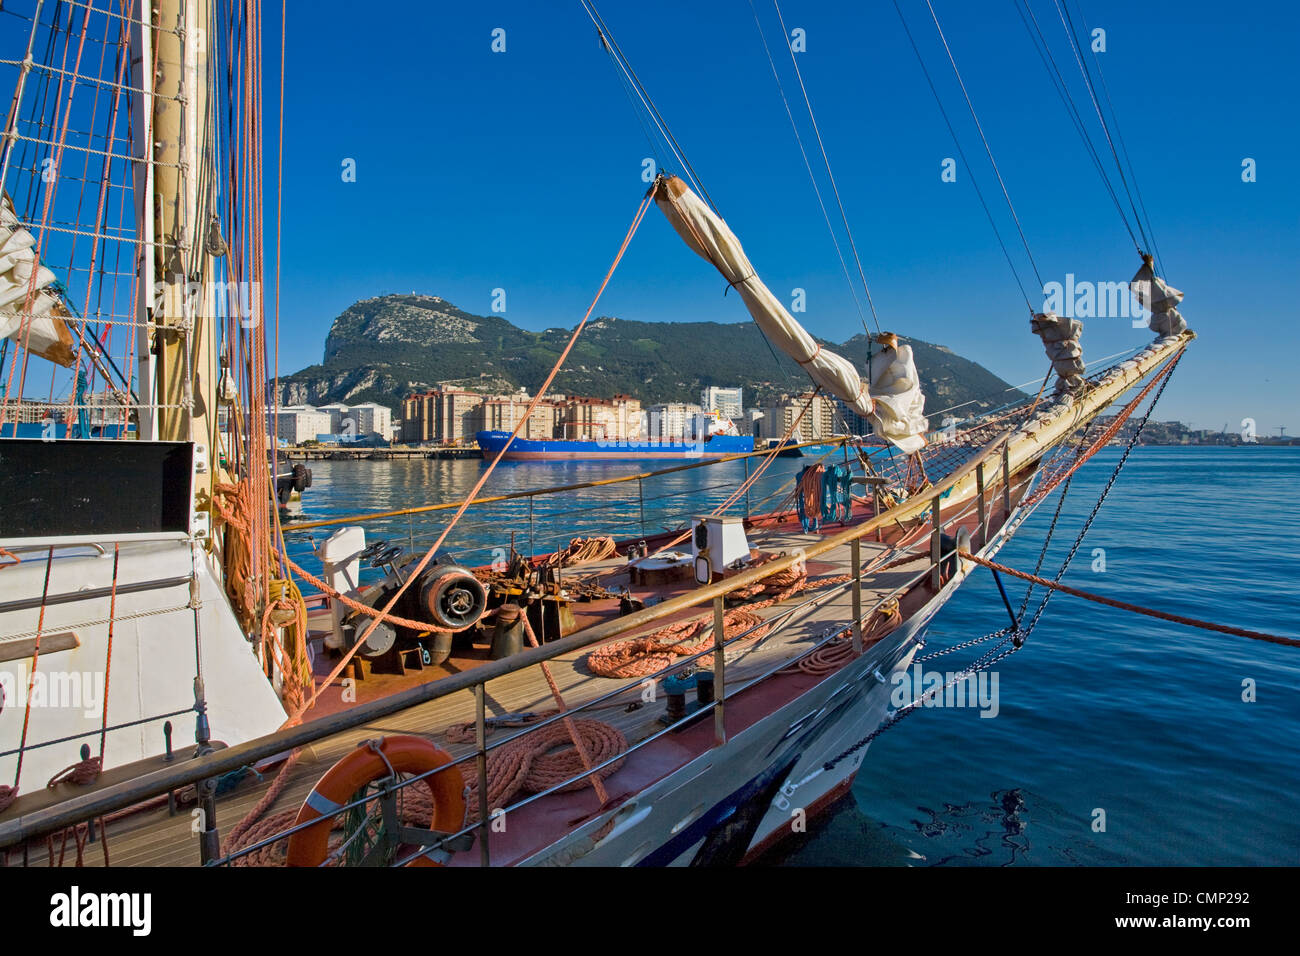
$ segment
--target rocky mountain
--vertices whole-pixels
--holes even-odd
[[[499,316],[475,316],[436,296],[388,295],[355,303],[336,318],[326,339],[323,362],[280,380],[282,404],[377,401],[399,412],[402,396],[442,383],[491,392],[539,388],[572,332],[558,327],[537,333],[522,330]],[[792,360],[776,354],[752,322],[642,322],[604,316],[589,323],[552,387],[552,392],[598,396],[628,393],[647,403],[696,400],[704,386],[744,385],[746,405],[761,405],[782,394],[806,390],[809,380]],[[1008,384],[979,365],[936,345],[910,338],[931,412],[972,401],[963,414],[1005,403],[1017,396]],[[841,344],[823,343],[863,366],[870,341],[860,333]]]

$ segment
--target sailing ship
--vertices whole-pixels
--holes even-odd
[[[1146,256],[1132,286],[1150,312],[1154,341],[1117,363],[1087,370],[1077,321],[1030,308],[1056,377],[1052,387],[942,434],[931,431],[912,351],[901,336],[881,331],[866,371],[817,343],[765,285],[728,224],[685,176],[659,175],[643,197],[614,265],[651,207],[734,288],[769,341],[801,366],[817,387],[872,424],[871,437],[844,436],[757,509],[750,492],[780,449],[739,452],[747,477],[714,509],[686,501],[680,527],[581,538],[534,525],[534,501],[583,495],[594,483],[480,496],[496,465],[520,445],[518,430],[491,444],[481,477],[466,500],[281,527],[266,422],[274,416],[274,304],[264,298],[261,6],[163,0],[141,7],[31,4],[3,143],[0,318],[9,358],[0,424],[20,419],[37,368],[75,377],[67,416],[98,386],[115,405],[123,439],[0,437],[0,662],[6,670],[0,728],[0,846],[12,864],[100,863],[129,864],[719,865],[750,861],[849,789],[875,737],[922,704],[923,693],[898,702],[899,678],[924,656],[926,624],[1044,500],[1163,388],[1192,336],[1176,307],[1181,299]],[[505,504],[528,545],[502,530],[498,557],[485,564],[456,560],[449,537],[469,509]],[[1034,624],[1013,617],[947,685],[947,690],[1016,651]],[[285,536],[327,532],[312,569],[291,558]],[[643,93],[595,6],[583,0],[606,49],[627,80]],[[618,491],[682,468],[718,468],[722,458],[604,481]],[[76,674],[102,692],[51,707]],[[96,67],[81,49],[92,30],[106,53]],[[1094,430],[1096,417],[1119,403],[1111,426]],[[99,201],[79,203],[82,182]]]

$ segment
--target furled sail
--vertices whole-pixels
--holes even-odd
[[[758,277],[735,234],[680,178],[660,176],[653,188],[655,202],[684,242],[699,255],[711,263],[738,292],[762,333],[774,344],[803,367],[812,380],[872,422],[879,434],[907,453],[924,447],[927,422],[921,413],[924,401],[909,346],[887,347],[877,376],[881,393],[877,398],[850,361],[822,347],[790,314]]]
[[[1154,273],[1153,261],[1151,255],[1143,255],[1144,263],[1130,283],[1130,288],[1143,307],[1152,313],[1147,325],[1160,337],[1179,335],[1187,329],[1187,324],[1176,307],[1182,301],[1184,294],[1168,285]]]
[[[55,274],[39,263],[34,249],[35,239],[19,222],[7,192],[0,195],[0,338],[10,338],[25,346],[29,352],[66,367],[74,365],[73,340],[65,322],[66,312],[60,302],[47,288],[55,279]]]
[[[924,434],[929,425],[924,415],[924,398],[911,347],[898,341],[897,336],[892,333],[884,333],[874,338],[883,348],[872,360],[871,366],[874,370],[869,387],[875,410],[871,417],[877,433],[906,452],[916,451],[925,445]]]
[[[1055,395],[1057,399],[1074,394],[1083,386],[1085,368],[1080,341],[1083,323],[1071,317],[1062,317],[1051,311],[1034,315],[1031,321],[1031,330],[1042,339],[1048,357],[1057,376]]]

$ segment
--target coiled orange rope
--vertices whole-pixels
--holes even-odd
[[[572,538],[567,548],[553,553],[541,562],[542,567],[557,567],[572,566],[604,560],[617,554],[616,544],[612,536],[583,538],[579,537]]]
[[[677,658],[693,656],[713,646],[712,611],[693,618],[667,625],[645,636],[613,641],[594,649],[585,658],[586,667],[597,676],[616,678],[646,677],[671,666]],[[767,592],[770,597],[727,611],[724,615],[724,643],[743,634],[746,641],[757,640],[770,632],[771,627],[755,612],[783,601],[809,588],[821,588],[847,582],[851,576],[845,575],[823,578],[810,582],[801,566],[795,565],[747,588],[732,592],[743,597]]]
[[[851,629],[845,629],[836,640],[822,645],[778,673],[794,673],[799,672],[819,677],[836,671],[856,655],[851,636]],[[901,623],[902,619],[898,600],[892,599],[879,605],[872,614],[871,623],[863,630],[863,644],[864,648]]]

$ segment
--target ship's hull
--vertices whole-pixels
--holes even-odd
[[[753,437],[718,435],[703,441],[596,441],[515,439],[503,455],[504,460],[529,461],[629,460],[697,460],[753,452]],[[509,432],[481,431],[475,437],[484,457],[493,457],[505,447],[510,437]]]

